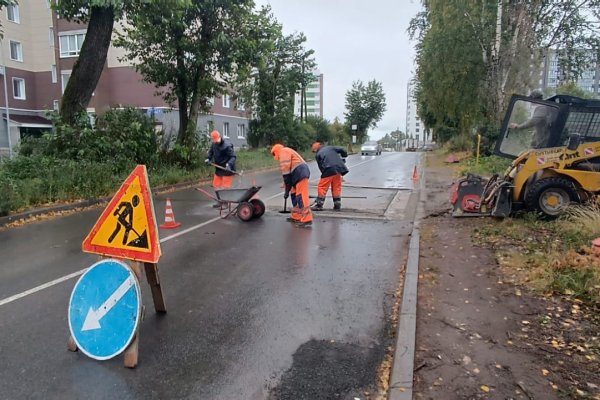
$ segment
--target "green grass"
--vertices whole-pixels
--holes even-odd
[[[461,165],[463,175],[469,173],[477,175],[488,176],[495,174],[502,175],[511,164],[512,160],[496,156],[480,157],[479,162],[478,163],[475,157],[469,158],[463,161]]]
[[[38,206],[56,203],[62,203],[85,199],[109,196],[115,193],[135,165],[131,165],[116,173],[114,165],[107,163],[67,160],[37,155],[27,156],[0,163],[0,216]],[[186,169],[176,166],[163,164],[148,170],[150,183],[152,188],[212,178],[214,167],[204,165],[191,169]],[[268,149],[257,150],[237,150],[237,171],[278,167]]]
[[[600,257],[591,246],[591,241],[600,236],[600,207],[594,205],[573,207],[561,218],[551,221],[540,220],[534,213],[525,213],[515,218],[509,218],[499,221],[489,220],[474,233],[481,243],[494,246],[500,258],[507,261],[503,264],[512,269],[512,273],[519,277],[520,282],[544,293],[553,292],[575,297],[595,305],[600,305]]]

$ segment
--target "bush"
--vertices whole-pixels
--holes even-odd
[[[54,123],[55,129],[54,133],[45,136],[41,144],[46,141],[48,145],[44,154],[56,158],[75,160],[84,160],[112,164],[116,171],[127,169],[136,164],[155,165],[158,160],[159,139],[155,131],[153,121],[136,109],[127,108],[116,110],[110,110],[98,118],[96,127],[92,127],[87,114],[81,114],[74,126],[65,124],[57,114],[53,113],[49,114]],[[25,143],[23,155],[35,154],[36,147],[31,141]]]

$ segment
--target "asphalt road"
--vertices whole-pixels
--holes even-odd
[[[175,217],[183,226],[174,230],[159,230],[163,255],[158,266],[168,311],[167,315],[155,315],[147,283],[141,282],[146,315],[141,324],[139,364],[134,370],[124,368],[122,355],[107,361],[96,361],[65,349],[69,333],[67,314],[69,297],[78,276],[99,257],[81,252],[81,243],[101,212],[101,208],[10,229],[0,230],[0,398],[57,399],[176,399],[304,399],[351,398],[374,388],[376,372],[389,343],[389,316],[416,204],[411,177],[419,155],[414,153],[384,153],[380,156],[349,156],[350,173],[346,176],[344,195],[367,198],[343,199],[343,212],[332,212],[332,200],[328,198],[325,211],[316,214],[312,228],[298,228],[285,221],[286,216],[277,212],[283,207],[281,177],[276,171],[245,175],[235,184],[242,188],[254,184],[262,186],[259,196],[268,206],[263,218],[244,223],[233,216],[221,220],[210,199],[191,189],[153,197],[157,218],[162,224],[166,197],[171,198]],[[311,162],[313,195],[319,174]]]

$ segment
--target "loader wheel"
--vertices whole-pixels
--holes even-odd
[[[251,204],[247,202],[243,202],[239,204],[237,211],[237,215],[240,220],[245,221],[243,222],[249,221],[253,218],[253,214],[254,210],[252,204]]]
[[[259,199],[251,199],[250,202],[252,204],[253,208],[253,217],[255,218],[259,218],[265,213],[266,207],[264,203],[264,202]]]
[[[569,203],[578,201],[578,196],[573,184],[570,180],[559,177],[551,177],[538,180],[531,185],[528,189],[525,198],[525,202],[529,210],[538,211],[550,218],[554,218],[564,212]]]

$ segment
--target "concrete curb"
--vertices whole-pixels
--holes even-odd
[[[418,202],[410,240],[401,307],[399,316],[396,345],[390,381],[389,400],[411,400],[413,396],[413,385],[414,363],[416,341],[417,303],[420,243],[420,222],[424,215],[424,200],[426,196],[425,174],[422,168],[420,187],[418,191]]]

